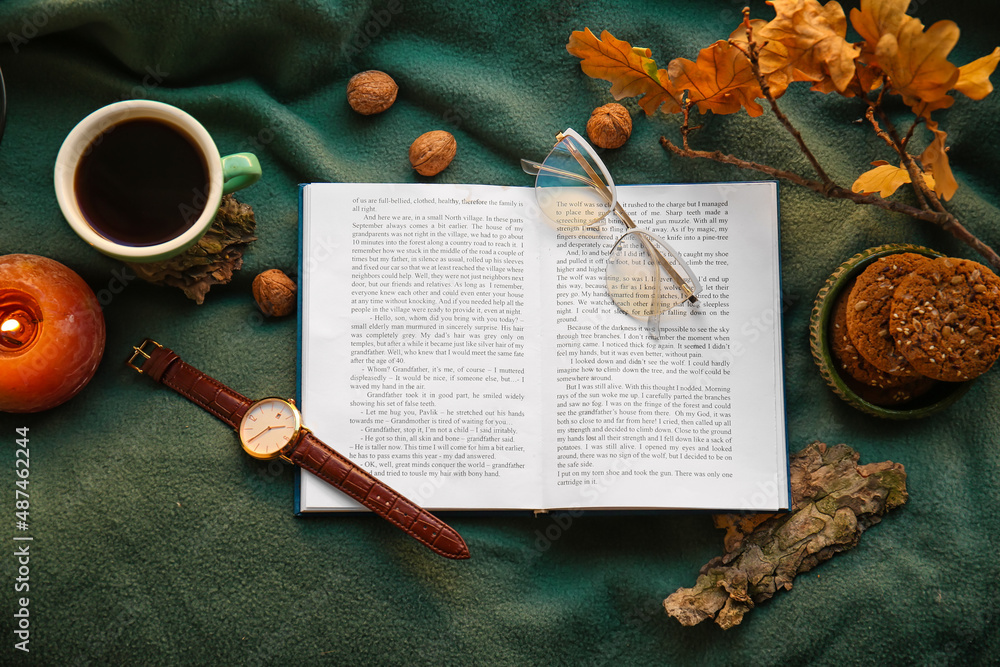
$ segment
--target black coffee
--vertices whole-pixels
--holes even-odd
[[[208,185],[208,169],[201,152],[193,141],[183,130],[160,120],[139,118],[125,121],[108,129],[92,142],[77,166],[74,185],[77,201],[90,226],[99,234],[119,244],[134,246],[149,246],[167,241],[181,234],[197,220],[204,208]]]

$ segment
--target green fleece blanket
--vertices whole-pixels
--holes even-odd
[[[3,616],[0,661],[5,664],[507,664],[988,664],[1000,654],[998,503],[1000,499],[1000,375],[991,371],[947,412],[918,422],[886,422],[853,410],[827,389],[809,353],[808,322],[813,299],[832,269],[854,253],[886,242],[917,242],[953,255],[976,258],[968,248],[930,225],[781,185],[782,265],[789,449],[796,451],[815,439],[859,449],[863,463],[890,460],[906,465],[911,500],[863,536],[859,547],[819,566],[727,632],[707,623],[688,629],[664,613],[661,602],[722,550],[722,536],[707,514],[578,517],[563,525],[551,517],[452,517],[474,554],[468,562],[445,561],[370,515],[295,518],[292,469],[252,461],[241,452],[231,428],[123,366],[131,345],[151,335],[247,396],[295,394],[297,321],[258,317],[249,285],[259,271],[279,267],[294,276],[298,262],[297,184],[304,182],[417,182],[406,157],[409,144],[427,129],[446,129],[457,137],[458,154],[440,182],[530,185],[517,159],[544,156],[558,130],[584,127],[592,108],[612,100],[607,83],[588,79],[564,48],[571,31],[589,27],[653,49],[662,66],[731,33],[742,4],[728,0],[461,2],[434,0],[260,0],[137,2],[126,0],[8,0],[0,5],[0,65],[7,83],[10,115],[0,149],[0,253],[44,254],[75,269],[103,299],[108,330],[105,359],[85,392],[57,409],[29,416],[0,414],[0,461]],[[250,150],[260,158],[265,178],[238,196],[256,210],[258,238],[231,284],[214,288],[200,307],[175,289],[145,284],[77,239],[63,219],[53,192],[52,169],[62,139],[83,116],[109,102],[146,97],[182,107],[207,126],[224,154]],[[963,98],[941,116],[960,189],[948,207],[987,243],[1000,248],[1000,95],[976,103]],[[854,102],[797,90],[781,103],[835,180],[848,186],[873,158],[891,159]],[[620,183],[723,181],[760,178],[748,171],[670,156],[657,142],[662,134],[677,140],[678,116],[647,117],[629,100],[636,128],[626,146],[603,155]],[[762,118],[707,116],[695,143],[768,162],[808,168],[769,111]],[[954,19],[964,31],[951,59],[959,65],[990,52],[1000,39],[994,7],[979,3],[913,2],[920,20]],[[17,577],[14,442],[16,427],[30,427],[30,592],[14,592]],[[348,77],[367,68],[390,72],[401,88],[395,106],[378,117],[352,113],[344,97]],[[30,654],[15,649],[20,597],[29,598]],[[771,17],[771,8],[754,1],[754,16]]]

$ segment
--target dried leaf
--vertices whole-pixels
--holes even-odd
[[[925,102],[919,101],[915,104],[911,105],[911,109],[916,117],[930,120],[930,114],[934,111],[951,107],[954,103],[955,99],[950,94],[945,96],[933,102]]]
[[[665,70],[657,69],[655,61],[649,57],[650,53],[648,49],[633,48],[629,43],[618,39],[605,30],[599,39],[587,28],[583,31],[573,31],[566,48],[568,52],[580,58],[582,71],[591,77],[612,82],[611,93],[618,100],[628,97],[641,97],[639,104],[647,115],[652,115],[662,106],[664,113],[675,113],[681,111],[680,92],[671,85]]]
[[[688,100],[697,104],[699,111],[705,113],[710,110],[718,114],[732,114],[745,107],[751,117],[761,116],[763,109],[755,100],[762,93],[746,56],[736,47],[721,39],[710,46],[700,51],[696,63],[682,57],[672,60],[667,70],[674,88],[688,90]]]
[[[958,188],[958,184],[951,170],[945,146],[946,132],[938,128],[938,124],[933,121],[927,121],[927,127],[934,133],[935,138],[924,150],[919,159],[924,166],[934,177],[933,191],[941,198],[949,201]]]
[[[954,86],[960,75],[958,68],[947,60],[948,55],[957,42],[960,32],[957,26],[953,21],[938,21],[925,31],[922,23],[918,19],[907,17],[896,34],[886,34],[881,37],[876,48],[876,55],[882,67],[890,78],[893,88],[903,96],[906,103],[912,106],[920,101],[933,102],[943,97]]]
[[[884,77],[883,71],[876,67],[869,66],[859,60],[855,61],[855,75],[844,90],[838,90],[829,77],[815,83],[809,90],[826,94],[836,92],[846,97],[862,97],[882,86]]]
[[[787,58],[787,48],[779,42],[764,40],[759,33],[768,22],[762,19],[750,19],[749,24],[754,40],[762,55],[766,54],[769,59]],[[783,69],[764,75],[767,84],[772,96],[776,99],[782,96],[791,82],[791,74]],[[746,49],[749,43],[747,33],[747,27],[744,23],[730,34],[728,42]]]
[[[852,191],[867,194],[878,192],[880,196],[884,198],[893,194],[901,186],[912,181],[906,169],[894,166],[884,161],[876,161],[871,163],[876,167],[861,174],[851,187]]]
[[[826,93],[837,92],[846,97],[862,97],[882,86],[884,75],[881,69],[867,65],[859,60],[855,61],[855,75],[845,90],[837,90],[829,78],[814,84],[809,90]]]
[[[829,446],[818,442],[808,446],[793,456],[791,462],[792,510],[785,514],[763,515],[763,521],[727,520],[726,553],[708,562],[702,569],[693,588],[679,588],[663,602],[668,614],[688,626],[710,619],[725,629],[738,625],[749,610],[772,597],[781,589],[791,589],[795,576],[842,552],[857,545],[863,532],[880,521],[883,515],[907,502],[906,473],[902,465],[888,461],[858,466],[858,453],[846,445]]]
[[[968,97],[975,100],[980,100],[987,96],[994,89],[989,79],[1000,61],[1000,47],[996,47],[992,53],[969,63],[959,68],[960,74],[954,88]]]
[[[901,166],[894,166],[885,161],[874,161],[875,168],[863,173],[852,185],[852,191],[867,194],[878,192],[881,197],[885,198],[891,196],[901,185],[911,183],[911,178],[908,171]],[[929,187],[934,188],[934,180],[931,175],[926,173],[922,176]]]
[[[864,41],[860,58],[865,63],[871,66],[877,66],[878,62],[875,56],[875,47],[883,36],[889,34],[895,35],[904,21],[909,18],[905,12],[911,0],[861,0],[860,9],[856,8],[851,10],[850,19],[853,26]]]
[[[760,59],[761,72],[766,75],[779,71],[791,71],[791,80],[820,82],[819,91],[828,88],[823,82],[828,78],[836,90],[844,91],[854,76],[855,68],[854,59],[860,55],[860,48],[846,41],[846,17],[840,4],[833,0],[824,6],[815,0],[768,0],[776,12],[776,17],[761,29],[760,34],[763,39],[782,44],[788,52],[783,56],[774,51],[762,52]]]

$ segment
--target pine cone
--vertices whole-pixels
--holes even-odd
[[[241,268],[243,254],[248,244],[255,240],[254,232],[256,224],[253,210],[249,205],[238,202],[232,195],[225,195],[222,200],[218,213],[209,230],[198,242],[184,253],[164,261],[151,263],[128,263],[129,267],[141,278],[152,283],[178,287],[191,299],[200,305],[213,284],[226,284],[232,280],[233,273]]]

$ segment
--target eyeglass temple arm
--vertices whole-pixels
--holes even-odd
[[[546,165],[525,159],[521,159],[522,170],[531,175],[536,175],[542,171],[555,174],[568,179],[576,180],[587,185],[598,187],[598,183],[582,175]]]
[[[650,310],[650,314],[647,320],[647,329],[655,340],[660,338],[660,315],[662,314],[661,301],[661,283],[658,279],[655,283],[653,299],[653,306]],[[651,257],[659,255],[658,251],[649,240],[639,235],[640,240],[643,244],[647,252]],[[686,284],[680,281],[674,281],[686,291]],[[665,266],[669,266],[668,262]],[[692,298],[689,294],[688,298]]]
[[[670,276],[686,296],[686,300],[696,304],[699,301],[687,283],[677,272],[670,263],[666,260],[655,246],[642,239],[645,246],[651,257],[653,257]],[[615,208],[616,214],[621,218],[623,222],[630,230],[639,228],[620,204],[616,201]]]

